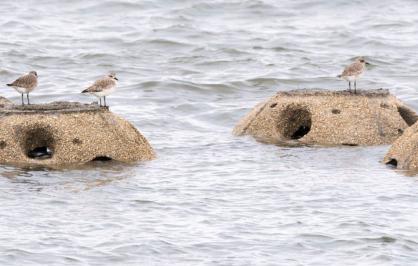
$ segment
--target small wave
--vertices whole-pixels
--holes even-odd
[[[317,234],[301,233],[303,234],[299,234],[298,237],[302,237],[301,238],[319,241],[334,241],[335,239],[333,237],[322,234]]]
[[[372,28],[381,30],[379,29],[381,29],[385,31],[397,28],[403,28],[412,26],[416,26],[413,23],[405,21],[400,22],[384,23],[377,23],[369,26]]]
[[[170,48],[177,47],[188,47],[193,45],[187,43],[175,40],[161,39],[151,39],[149,40],[144,40],[140,43],[146,43],[148,44],[161,46],[168,47],[172,47]]]
[[[26,23],[22,21],[12,20],[10,20],[0,25],[2,28],[7,29],[12,29],[16,31],[23,31],[21,32],[28,31],[33,31],[39,28],[34,25],[31,25]]]
[[[75,12],[79,13],[83,13],[94,14],[105,12],[107,13],[110,9],[113,12],[126,12],[138,10],[142,10],[151,8],[155,8],[157,6],[151,1],[129,1],[131,2],[123,1],[97,1],[99,2],[87,6],[83,6],[76,9]]]
[[[371,242],[388,243],[393,243],[397,241],[397,239],[393,237],[387,236],[381,236],[383,237],[369,238],[361,238],[359,239],[367,242]]]
[[[107,53],[100,53],[93,52],[89,53],[82,53],[77,56],[78,58],[85,59],[102,59],[112,57],[112,58],[117,57],[116,55]]]

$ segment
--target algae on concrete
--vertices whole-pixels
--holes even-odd
[[[82,164],[97,159],[111,159],[123,162],[130,162],[154,159],[155,153],[148,142],[133,125],[120,117],[110,112],[108,108],[100,107],[96,104],[84,104],[73,102],[55,102],[50,104],[34,105],[6,105],[0,106],[0,163],[15,164],[22,164],[50,166],[72,164]],[[46,156],[33,156],[42,151]]]
[[[298,144],[338,145],[369,145],[390,144],[398,138],[408,126],[414,123],[418,118],[417,114],[394,96],[387,90],[382,89],[358,91],[356,95],[347,91],[311,90],[304,90],[280,91],[274,96],[258,105],[243,118],[239,122],[232,132],[236,135],[250,135],[263,142],[278,144],[294,143],[296,139]]]

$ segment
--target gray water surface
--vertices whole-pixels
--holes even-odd
[[[310,147],[288,148],[262,144],[249,137],[236,138],[230,134],[235,123],[256,104],[280,90],[307,88],[346,89],[346,83],[334,77],[357,56],[365,56],[372,65],[357,86],[363,88],[385,88],[418,110],[418,15],[418,1],[286,1],[182,1],[166,0],[144,1],[55,1],[51,0],[21,1],[0,1],[0,84],[7,84],[21,74],[35,69],[38,73],[40,85],[31,97],[33,103],[68,100],[90,102],[96,99],[78,93],[95,79],[111,70],[116,72],[120,81],[118,89],[108,100],[112,111],[132,122],[148,139],[159,156],[154,161],[129,165],[97,162],[73,170],[25,169],[9,166],[0,166],[0,265],[416,265],[418,258],[418,179],[393,170],[380,163],[389,146],[328,148]],[[0,95],[19,103],[21,97],[11,88],[2,86]]]

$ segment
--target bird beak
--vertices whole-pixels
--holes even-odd
[[[114,77],[114,79],[118,81],[118,78]]]
[[[368,65],[372,65],[368,62],[365,62],[365,65],[370,66]]]

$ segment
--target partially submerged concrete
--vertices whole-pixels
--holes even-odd
[[[147,141],[130,123],[111,112],[106,108],[100,107],[96,104],[85,104],[69,102],[55,102],[50,104],[36,105],[27,105],[23,106],[6,104],[0,106],[0,163],[37,165],[50,166],[85,163],[94,160],[106,160],[110,159],[123,162],[130,162],[154,159],[155,155],[152,148]]]
[[[418,170],[418,123],[417,123],[405,130],[404,134],[394,142],[389,151],[384,158],[384,163],[390,165],[394,166],[395,168],[405,170],[417,172]]]
[[[252,135],[257,139],[264,142],[287,145],[296,141],[300,144],[336,145],[369,145],[390,144],[398,138],[408,126],[414,124],[418,119],[417,114],[394,96],[390,94],[388,90],[379,89],[375,90],[359,91],[355,94],[345,91],[311,90],[302,90],[284,91],[259,104],[238,123],[233,131],[234,135]]]

